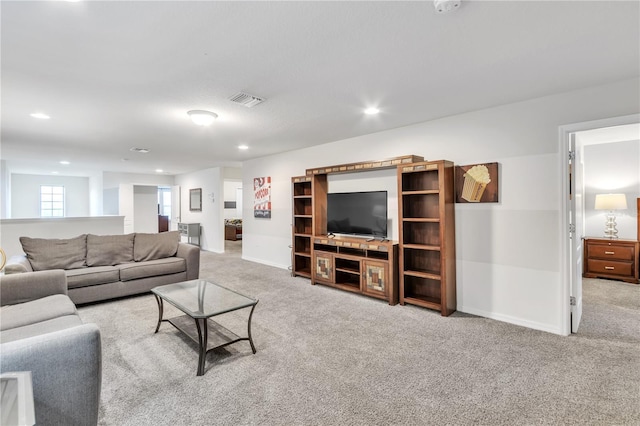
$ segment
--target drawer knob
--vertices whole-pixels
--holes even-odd
[[[616,253],[612,251],[605,251],[605,254],[608,255],[613,255]]]
[[[612,266],[605,266],[605,269],[608,270],[613,270],[616,269]]]

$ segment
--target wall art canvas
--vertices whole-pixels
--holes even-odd
[[[254,218],[271,218],[271,177],[261,177],[259,178],[254,178]]]
[[[499,201],[498,172],[498,163],[486,163],[461,166],[455,166],[456,203],[490,203]]]

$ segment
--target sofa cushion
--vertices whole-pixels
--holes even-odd
[[[39,271],[51,269],[72,269],[81,268],[86,266],[86,244],[87,236],[84,234],[77,237],[68,239],[47,239],[24,237],[19,238],[23,249],[34,271]]]
[[[67,284],[69,289],[89,286],[115,282],[119,281],[119,269],[114,266],[97,266],[85,268],[65,271],[67,278]]]
[[[116,265],[122,263],[133,261],[134,234],[118,235],[99,235],[87,234],[87,249],[86,262],[87,266],[99,266]]]
[[[155,234],[136,233],[134,241],[134,259],[136,262],[160,259],[175,256],[180,239],[180,235],[179,231],[172,231]]]
[[[125,281],[156,276],[165,275],[183,272],[186,270],[186,263],[185,259],[174,257],[169,257],[169,258],[119,265],[116,267],[120,269],[120,280]]]
[[[7,330],[41,322],[54,318],[66,315],[73,315],[77,312],[75,306],[68,296],[61,294],[57,294],[36,299],[28,302],[12,305],[7,305],[0,308],[0,329],[4,335],[6,329]]]
[[[0,334],[0,343],[5,343],[13,341],[41,335],[78,326],[83,324],[79,316],[77,315],[65,315],[36,323],[23,326],[2,331]],[[76,348],[69,348],[70,350]]]

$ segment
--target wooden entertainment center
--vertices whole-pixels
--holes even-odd
[[[449,316],[456,308],[454,205],[454,164],[448,161],[425,161],[422,157],[410,155],[386,160],[347,164],[306,170],[305,176],[292,177],[293,212],[292,233],[292,275],[310,278],[312,284],[321,284],[385,300],[391,305],[407,303],[440,311],[443,316]],[[377,240],[345,236],[333,236],[327,234],[327,197],[328,189],[327,174],[362,172],[390,168],[397,168],[399,227],[399,241]]]

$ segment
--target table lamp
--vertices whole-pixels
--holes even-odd
[[[617,239],[618,231],[616,227],[616,219],[614,211],[627,209],[626,194],[597,194],[595,201],[595,210],[608,210],[605,226],[605,238]]]

